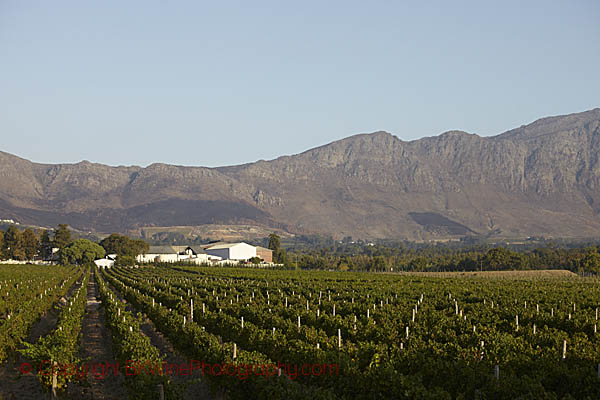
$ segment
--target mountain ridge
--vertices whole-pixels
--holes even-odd
[[[354,135],[295,154],[264,161],[221,167],[192,167],[155,163],[148,166],[110,166],[84,161],[73,164],[47,164],[35,163],[8,153],[0,152],[0,214],[44,226],[60,217],[80,229],[103,232],[122,231],[167,223],[174,225],[229,224],[242,223],[276,227],[294,233],[314,233],[371,238],[393,237],[411,239],[426,239],[478,234],[486,236],[539,236],[588,237],[600,235],[600,107],[585,112],[544,118],[494,136],[483,136],[458,130],[450,130],[439,135],[406,141],[384,131]]]

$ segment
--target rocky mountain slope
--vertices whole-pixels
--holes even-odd
[[[386,132],[356,135],[292,156],[242,165],[217,168],[191,167],[156,164],[145,167],[113,167],[89,163],[49,165],[34,163],[0,151],[0,218],[13,218],[25,223],[48,226],[64,221],[79,229],[103,232],[121,231],[142,226],[191,226],[207,224],[253,224],[303,233],[320,233],[368,238],[388,237],[418,239],[467,235],[585,237],[600,236],[600,108],[582,113],[546,118],[493,137],[487,137],[456,131],[414,141],[403,141]]]

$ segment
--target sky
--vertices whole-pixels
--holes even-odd
[[[355,134],[385,130],[405,141],[457,129],[481,135],[494,135],[546,116],[578,112],[600,107],[600,6],[599,0],[531,1],[239,1],[130,0],[122,1],[0,0],[0,150],[37,162],[70,163],[85,160],[112,165],[147,165],[159,162],[181,165],[224,166],[294,154]]]

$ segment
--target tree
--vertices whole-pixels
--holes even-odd
[[[4,257],[4,248],[5,250],[4,241],[4,232],[2,231],[0,231],[0,259],[3,259]]]
[[[284,249],[280,248],[274,255],[274,262],[277,263],[287,265],[289,264],[287,257],[287,255]]]
[[[106,253],[103,247],[86,239],[78,239],[61,250],[60,254],[61,264],[83,264],[90,263],[97,259],[103,258]]]
[[[371,270],[379,272],[383,272],[387,271],[388,267],[388,264],[384,256],[375,256],[373,259],[373,263],[371,269]]]
[[[286,254],[284,250],[280,248],[280,237],[276,234],[269,234],[268,248],[273,251],[273,261],[276,263],[287,264],[287,258]]]
[[[600,271],[600,254],[595,250],[591,250],[593,251],[588,252],[581,262],[581,266],[585,272],[598,274]]]
[[[262,261],[260,257],[253,257],[249,259],[248,262],[252,264],[260,264]]]
[[[68,224],[59,224],[55,232],[53,242],[54,247],[61,249],[61,250],[69,245],[72,241],[71,237],[71,233],[68,228]]]
[[[132,243],[133,254],[130,254],[134,257],[141,254],[146,254],[149,250],[149,244],[145,241],[141,239],[135,239],[131,241]]]
[[[133,240],[126,236],[114,233],[101,241],[100,245],[105,249],[107,254],[116,254],[119,256],[135,257],[140,254],[145,254],[149,249],[149,245],[144,240],[138,239]]]
[[[423,257],[424,256],[420,256],[413,259],[410,263],[410,270],[415,271],[421,272],[426,271],[429,266],[429,262],[428,262],[427,258]]]
[[[33,260],[37,256],[38,252],[39,242],[37,236],[31,228],[26,228],[22,235],[23,239],[23,248],[25,256],[27,260]]]
[[[9,226],[9,227],[4,235],[5,254],[8,259],[19,260],[25,260],[25,253],[23,247],[23,240],[22,233],[13,225]]]
[[[52,250],[53,246],[50,236],[47,230],[43,230],[40,236],[39,249],[39,253],[41,257],[45,260],[49,259],[52,254]]]
[[[273,233],[269,235],[268,249],[273,250],[274,255],[279,249],[280,247],[280,238],[277,234]]]
[[[99,243],[105,250],[107,254],[127,255],[128,252],[129,242],[130,241],[128,237],[114,233],[109,236],[105,238]]]
[[[511,259],[511,255],[509,251],[501,247],[489,249],[484,258],[484,264],[486,264],[489,269],[493,270],[497,270],[508,269]]]

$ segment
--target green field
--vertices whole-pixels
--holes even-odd
[[[547,277],[543,275],[503,277],[454,276],[442,278],[344,273],[269,271],[183,267],[170,268],[115,269],[105,274],[107,280],[139,308],[144,310],[162,331],[191,358],[231,361],[233,344],[236,344],[238,359],[245,362],[334,363],[339,366],[339,376],[298,376],[291,388],[272,387],[273,383],[262,378],[243,381],[214,376],[214,384],[226,388],[232,397],[244,398],[244,393],[268,393],[279,390],[314,390],[314,396],[337,398],[512,398],[523,396],[534,398],[600,398],[598,367],[600,360],[600,342],[595,334],[598,281],[571,276]],[[183,325],[183,317],[190,319],[190,298],[195,304],[194,323]],[[563,347],[566,342],[566,353],[563,361]],[[500,376],[494,377],[496,365]]]
[[[600,340],[596,334],[600,280],[561,272],[430,275],[287,271],[177,266],[163,267],[118,268],[96,271],[88,277],[91,285],[96,285],[103,310],[103,325],[96,328],[110,334],[113,344],[109,355],[121,363],[122,383],[131,398],[157,398],[157,385],[161,385],[167,399],[189,398],[184,390],[199,378],[213,395],[233,399],[256,398],[406,399],[466,399],[559,398],[600,399]],[[19,347],[19,336],[24,337],[27,329],[12,326],[7,313],[18,314],[11,294],[19,294],[24,310],[50,308],[51,301],[40,302],[39,294],[52,288],[54,296],[62,295],[77,277],[87,286],[88,275],[81,270],[64,267],[0,267],[0,333],[11,338],[10,347],[2,342],[5,355]],[[62,309],[57,328],[24,353],[31,361],[47,356],[60,362],[80,362],[81,341],[75,340],[84,321],[80,291],[74,291],[72,307]],[[169,361],[176,352],[181,363],[225,364],[231,371],[220,373],[192,370],[189,377],[171,376],[171,372],[152,373],[149,367],[127,376],[127,360],[150,366]],[[58,379],[59,397],[71,398],[64,385],[83,385],[74,376]],[[174,348],[171,355],[143,325],[147,324]],[[45,376],[38,379],[49,389],[52,380]],[[26,284],[37,289],[29,292],[22,288]],[[48,349],[60,348],[60,355]]]

